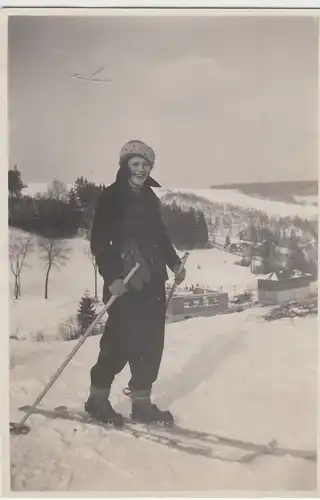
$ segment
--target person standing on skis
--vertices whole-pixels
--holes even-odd
[[[101,421],[119,426],[124,424],[123,416],[115,412],[109,400],[110,390],[115,377],[129,363],[131,375],[127,390],[132,400],[132,419],[144,423],[156,422],[173,423],[173,415],[168,411],[161,411],[151,400],[152,387],[157,378],[163,352],[166,309],[165,283],[168,278],[166,266],[171,269],[178,284],[184,281],[186,273],[180,270],[181,262],[166,232],[161,216],[161,207],[159,199],[151,188],[161,186],[150,176],[155,160],[155,154],[152,148],[140,141],[134,140],[125,144],[120,151],[120,165],[115,182],[104,189],[97,202],[91,233],[91,251],[95,257],[99,272],[104,279],[103,300],[105,304],[113,294],[118,297],[109,310],[109,314],[104,333],[101,338],[98,360],[90,372],[91,385],[89,397],[85,404],[86,411],[93,417]],[[123,285],[123,278],[138,262],[140,266],[128,285]]]

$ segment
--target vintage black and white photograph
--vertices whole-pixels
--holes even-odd
[[[319,19],[315,12],[265,11],[124,9],[80,12],[76,10],[8,15],[8,183],[9,369],[10,491],[17,495],[31,492],[100,495],[198,496],[250,492],[266,495],[317,491],[318,242],[318,103]]]

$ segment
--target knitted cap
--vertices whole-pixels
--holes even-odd
[[[152,167],[155,161],[155,153],[153,149],[149,146],[141,141],[137,140],[131,140],[124,145],[121,149],[120,154],[120,162],[131,157],[136,156],[141,156],[149,162]]]

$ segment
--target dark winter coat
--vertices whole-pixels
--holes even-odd
[[[136,214],[130,212],[135,205],[132,201],[133,193],[126,179],[122,178],[120,169],[115,182],[103,190],[97,202],[91,233],[91,251],[95,257],[99,272],[104,280],[103,300],[106,301],[110,297],[109,286],[116,278],[123,277],[129,271],[124,267],[123,254],[123,246],[131,227],[138,236],[145,255],[150,257],[154,267],[153,271],[159,280],[164,281],[168,279],[166,264],[171,270],[181,262],[168,237],[161,216],[160,201],[151,188],[160,186],[155,180],[149,177],[142,189],[140,195],[143,209],[138,206]]]

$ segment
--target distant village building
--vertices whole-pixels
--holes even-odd
[[[269,304],[282,304],[290,301],[302,299],[308,297],[310,290],[310,278],[307,276],[301,276],[282,280],[264,279],[258,279],[258,301]]]
[[[180,294],[173,297],[168,309],[167,316],[169,321],[177,321],[189,318],[201,316],[213,316],[221,313],[227,309],[229,304],[228,293],[221,293],[211,292],[207,293],[199,287],[194,290],[195,293],[189,295],[185,294]]]

